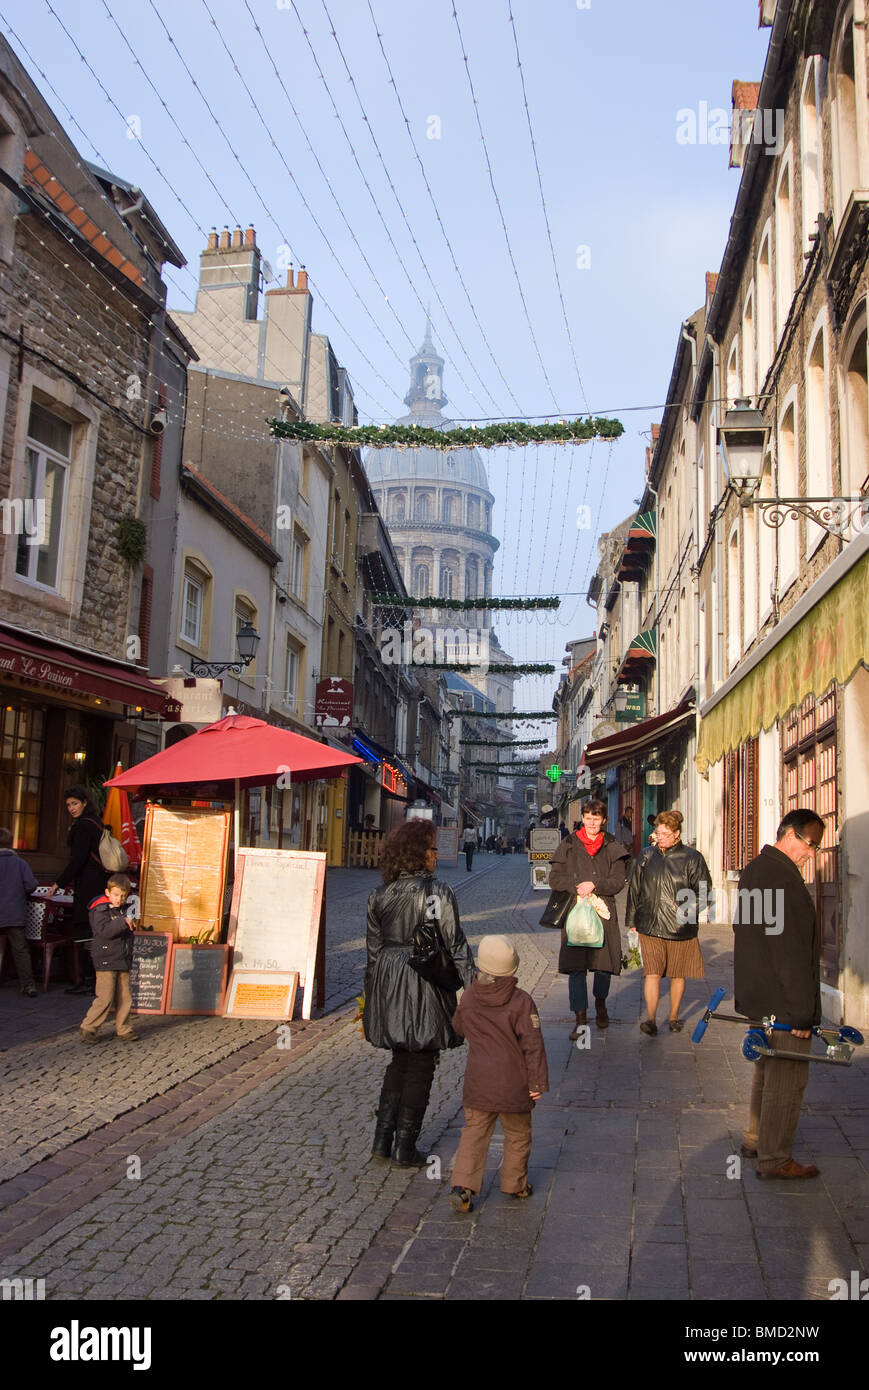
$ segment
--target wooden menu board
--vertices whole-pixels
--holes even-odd
[[[437,830],[437,847],[438,861],[457,863],[459,848],[459,832],[456,826],[449,827],[439,826]]]
[[[226,991],[229,948],[225,945],[192,945],[176,942],[173,946],[171,958],[168,996],[166,1014],[184,1014],[213,1015],[222,1013]]]
[[[136,1013],[164,1013],[173,939],[171,934],[135,931],[133,935],[132,963],[130,973],[130,986],[132,998],[132,1011]]]
[[[228,942],[233,946],[233,970],[297,972],[304,987],[303,1018],[310,1019],[315,973],[320,975],[321,995],[323,982],[324,939],[321,935],[325,886],[325,853],[281,850],[252,847],[239,847],[229,922]]]
[[[220,937],[231,811],[223,810],[163,806],[151,803],[147,806],[140,895],[142,924],[158,932],[169,932],[176,941],[194,937],[215,942]]]

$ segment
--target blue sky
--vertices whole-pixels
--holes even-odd
[[[558,615],[498,621],[499,638],[518,661],[562,657],[565,639],[588,634],[594,619],[582,596],[597,562],[596,535],[627,515],[641,489],[647,431],[660,416],[681,321],[704,301],[704,271],[718,269],[738,185],[725,145],[677,143],[677,110],[729,106],[732,79],[759,80],[770,31],[757,29],[758,0],[650,2],[640,0],[470,0],[174,0],[49,0],[96,74],[90,74],[45,0],[2,0],[3,31],[82,152],[142,187],[189,260],[188,270],[170,272],[170,308],[192,308],[199,254],[208,228],[252,222],[277,279],[288,256],[307,267],[315,293],[314,328],[327,333],[352,378],[361,419],[390,420],[404,411],[408,359],[424,335],[424,306],[431,304],[435,340],[445,358],[446,414],[459,419],[610,413],[623,420],[626,436],[612,448],[496,450],[486,456],[500,539],[495,593],[565,594]],[[532,153],[514,40],[514,26],[569,331],[565,329]],[[460,285],[388,76],[371,10],[445,230],[469,294]],[[457,14],[497,193],[528,312],[523,308],[478,130],[454,10]],[[520,707],[548,707],[554,679],[529,677],[516,690]],[[591,506],[591,530],[576,528],[577,505]]]

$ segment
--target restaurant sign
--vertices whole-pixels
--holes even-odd
[[[315,721],[318,728],[330,727],[349,728],[352,720],[353,708],[353,683],[345,678],[329,677],[317,682],[315,693]]]
[[[617,723],[632,723],[643,719],[645,715],[645,696],[643,692],[624,694],[618,698],[615,717]]]

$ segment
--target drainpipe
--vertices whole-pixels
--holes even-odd
[[[693,554],[692,558],[695,562],[699,549],[699,471],[697,465],[697,427],[688,410],[688,422],[690,455],[693,461]],[[695,577],[693,588],[694,632],[692,673],[692,683],[697,692],[699,685],[699,577]],[[681,337],[689,346],[691,354],[691,370],[689,398],[693,395],[698,360],[696,336],[690,332],[687,320],[682,323]],[[694,793],[694,781],[689,777],[689,837],[697,841],[697,820]],[[695,716],[695,739],[696,735],[696,720]]]

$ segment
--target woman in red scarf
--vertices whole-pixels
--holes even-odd
[[[549,883],[551,889],[559,891],[575,891],[580,898],[595,894],[604,900],[610,912],[609,920],[603,920],[604,942],[600,948],[570,945],[563,929],[558,968],[560,973],[569,975],[570,1008],[575,1014],[575,1026],[570,1036],[575,1041],[580,1027],[586,1024],[588,1003],[587,971],[594,971],[593,991],[595,1000],[597,1027],[606,1028],[609,1023],[606,1002],[612,976],[621,972],[622,944],[614,896],[624,888],[630,861],[629,849],[604,829],[607,817],[606,804],[597,798],[583,802],[581,828],[560,844],[551,861]]]

